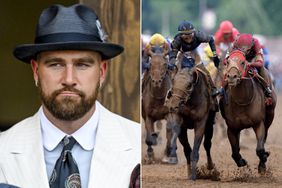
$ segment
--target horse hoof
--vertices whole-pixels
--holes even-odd
[[[165,156],[162,160],[162,163],[166,164],[170,164],[174,165],[178,163],[178,158],[176,157],[169,157]]]
[[[148,146],[157,145],[157,141],[158,135],[155,133],[154,133],[151,135],[146,137],[146,141],[145,141]]]
[[[258,169],[258,173],[263,175],[264,173],[265,175],[266,170],[266,166],[263,162],[262,164],[259,164]]]
[[[152,134],[151,141],[152,145],[155,145],[153,146],[157,145],[157,141],[158,135],[156,134]]]
[[[238,167],[242,167],[247,165],[247,161],[245,159],[241,158],[238,162],[236,162]]]
[[[207,169],[210,170],[214,169],[214,165],[215,167],[214,163],[208,163],[207,165]]]
[[[191,180],[195,181],[196,180],[196,176],[197,176],[195,171],[193,174],[193,171],[190,177],[190,181]]]

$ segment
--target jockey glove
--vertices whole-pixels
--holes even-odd
[[[215,56],[213,57],[212,58],[212,59],[214,63],[214,65],[218,68],[220,61],[218,57],[219,56]]]
[[[142,61],[142,69],[145,70],[149,70],[150,66],[150,63],[143,63]]]
[[[175,64],[169,63],[168,64],[168,69],[171,70],[175,70],[173,69],[177,66]]]

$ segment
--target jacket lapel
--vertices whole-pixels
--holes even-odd
[[[23,187],[28,187],[33,188],[37,187],[44,188],[49,188],[45,163],[44,158],[43,146],[41,136],[40,122],[39,118],[38,113],[32,117],[26,120],[21,125],[16,128],[20,129],[11,134],[12,142],[9,147],[10,152],[9,155],[5,158],[6,162],[4,165],[3,172],[8,182],[9,183]]]
[[[130,159],[133,159],[135,154],[130,143],[123,130],[119,120],[117,116],[107,110],[98,103],[100,110],[100,115],[98,127],[96,137],[96,142],[91,163],[91,167],[88,187],[106,187],[104,188],[111,187],[129,187],[129,172],[131,172],[133,168],[136,164],[130,164]]]

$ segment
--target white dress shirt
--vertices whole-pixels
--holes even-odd
[[[74,158],[77,163],[79,169],[81,180],[82,188],[87,188],[88,184],[91,162],[93,151],[95,144],[96,133],[99,119],[99,105],[95,105],[95,111],[89,120],[79,129],[71,135],[68,135],[56,127],[48,120],[43,111],[42,106],[39,111],[42,135],[44,150],[44,154],[47,171],[48,179],[50,179],[53,170],[56,162],[58,158],[59,158],[63,148],[63,144],[59,144],[65,136],[73,136],[77,142],[74,146],[72,150],[72,154]]]

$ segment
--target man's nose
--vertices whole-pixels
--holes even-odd
[[[75,71],[73,66],[66,66],[66,68],[64,72],[63,84],[68,85],[76,85],[76,78]]]

